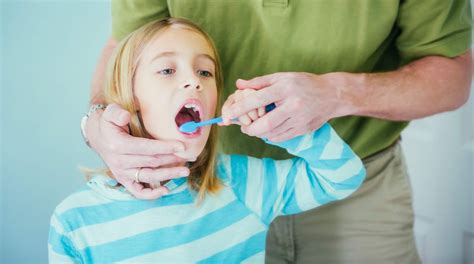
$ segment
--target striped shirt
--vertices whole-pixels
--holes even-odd
[[[280,143],[266,142],[286,149],[296,158],[279,161],[266,158],[260,159],[239,155],[218,155],[216,174],[224,183],[224,188],[216,195],[207,195],[198,206],[195,202],[196,193],[188,188],[185,178],[171,180],[166,185],[171,191],[160,199],[150,201],[136,199],[114,180],[107,177],[98,175],[91,179],[83,189],[69,196],[57,206],[52,217],[49,235],[49,259],[51,263],[190,263],[234,263],[238,262],[264,263],[266,235],[270,224],[276,216],[299,213],[348,196],[360,186],[365,176],[365,169],[362,162],[334,131],[328,123],[315,132]]]

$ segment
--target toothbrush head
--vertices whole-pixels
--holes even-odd
[[[187,122],[183,124],[179,127],[180,132],[188,133],[192,133],[196,131],[199,126],[198,126],[196,122],[192,121],[191,122]]]

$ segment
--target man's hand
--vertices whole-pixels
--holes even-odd
[[[184,145],[180,142],[162,141],[129,136],[128,125],[130,121],[130,114],[119,106],[115,104],[110,104],[103,113],[99,111],[93,114],[89,119],[86,126],[86,133],[91,146],[102,158],[113,174],[116,180],[126,187],[135,197],[142,199],[156,199],[167,193],[167,188],[162,186],[155,188],[145,187],[144,183],[155,184],[165,180],[186,176],[190,173],[188,168],[183,166],[171,167],[174,164],[185,162],[181,159],[173,154],[184,151]],[[139,175],[140,182],[135,182],[135,174],[139,168],[142,168]]]
[[[259,119],[249,118],[254,122],[243,122],[242,131],[247,134],[271,140],[276,142],[287,140],[296,136],[308,133],[317,129],[331,118],[344,115],[351,111],[351,106],[342,103],[340,89],[337,83],[337,79],[332,80],[323,75],[319,76],[307,73],[276,73],[247,80],[238,80],[236,84],[240,91],[249,89],[258,90],[246,94],[236,93],[230,96],[223,106],[222,113],[224,123],[228,123],[230,119],[241,116],[249,112],[254,111],[272,103],[276,103],[276,108],[271,112],[264,115],[258,115]]]
[[[317,129],[324,123],[333,118],[349,115],[366,116],[388,120],[403,121],[426,117],[441,112],[454,110],[462,106],[469,98],[472,75],[472,58],[470,50],[461,55],[453,58],[437,56],[428,56],[414,61],[394,71],[379,73],[354,73],[336,72],[319,75],[307,73],[276,73],[259,77],[249,80],[238,80],[236,84],[238,89],[249,89],[258,90],[250,97],[246,97],[239,101],[234,100],[223,106],[222,115],[225,123],[250,111],[272,103],[276,103],[276,108],[250,124],[242,128],[244,132],[250,135],[267,138],[273,141],[284,141],[296,136],[308,133]]]

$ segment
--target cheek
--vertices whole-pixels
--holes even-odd
[[[215,89],[208,95],[209,101],[209,108],[208,110],[211,115],[214,115],[216,112],[217,103],[218,99],[217,89]]]

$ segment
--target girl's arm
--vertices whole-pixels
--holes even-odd
[[[297,213],[311,209],[335,200],[343,199],[355,191],[361,184],[365,176],[365,168],[360,158],[356,156],[349,146],[337,135],[330,125],[327,123],[315,132],[278,143],[267,141],[267,143],[281,147],[297,157],[292,159],[279,161],[265,158],[261,159],[237,155],[223,156],[219,168],[224,170],[230,177],[230,184],[239,198],[266,223],[270,223],[277,216]]]
[[[48,253],[49,263],[81,263],[81,259],[75,248],[71,238],[64,232],[64,229],[56,214],[53,214],[51,219],[49,235],[48,242]]]

